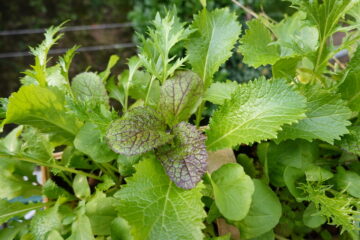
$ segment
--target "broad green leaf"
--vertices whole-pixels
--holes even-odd
[[[288,139],[292,139],[301,138],[310,141],[318,139],[328,142],[332,145],[335,139],[340,139],[340,136],[348,133],[347,126],[351,124],[348,120],[351,116],[351,112],[344,101],[340,97],[338,94],[334,94],[326,90],[321,89],[317,87],[313,87],[305,90],[305,95],[307,98],[307,108],[306,117],[298,122],[291,125],[285,125],[275,141],[279,142]]]
[[[317,28],[305,20],[306,16],[304,12],[299,11],[294,14],[290,17],[286,18],[276,25],[272,26],[272,30],[275,34],[277,38],[276,44],[280,46],[281,57],[287,57],[299,55],[302,56],[310,53],[316,51],[318,43],[319,35]]]
[[[172,145],[164,145],[157,149],[156,155],[164,167],[166,172],[174,183],[179,187],[186,189],[193,189],[201,179],[207,168],[207,154],[205,144],[205,136],[195,128],[196,127],[188,123],[182,122],[175,126],[172,133],[175,136]]]
[[[32,219],[31,221],[30,228],[31,233],[35,236],[35,240],[47,240],[47,234],[51,231],[56,230],[60,230],[61,228],[61,220],[60,215],[58,212],[58,205],[54,205],[56,206],[47,209],[43,211],[38,211]]]
[[[336,144],[340,146],[343,149],[347,151],[355,154],[360,155],[360,126],[352,126],[348,128],[350,133],[343,136],[340,141],[336,141]]]
[[[236,82],[232,81],[228,81],[226,82],[216,82],[212,84],[211,85],[206,91],[204,96],[204,100],[206,100],[215,104],[221,105],[223,104],[225,100],[229,100],[230,99],[232,94],[236,89],[238,85]]]
[[[0,239],[9,240],[16,240],[17,235],[21,232],[25,230],[26,232],[28,222],[12,222],[11,225],[7,225],[9,226],[5,228],[0,231]],[[23,240],[22,238],[21,240]],[[24,240],[26,240],[25,238]]]
[[[114,219],[111,224],[111,239],[114,240],[133,240],[133,238],[130,232],[131,228],[126,220],[120,217],[118,217]]]
[[[86,214],[90,221],[93,234],[98,235],[109,235],[111,232],[111,222],[117,217],[117,213],[114,208],[116,201],[113,197],[107,197],[103,192],[97,192],[93,198],[86,204]]]
[[[348,72],[344,81],[339,87],[338,90],[341,94],[342,98],[343,98],[348,101],[348,106],[354,111],[360,112],[360,78],[359,73],[360,75],[360,47],[358,47],[348,66],[349,72]]]
[[[12,199],[21,196],[26,198],[27,197],[36,196],[41,195],[41,188],[37,185],[33,185],[31,181],[25,181],[22,176],[18,175],[11,171],[7,169],[2,169],[0,172],[0,198],[5,199],[3,198]]]
[[[272,191],[270,187],[266,185],[258,179],[253,179],[255,190],[254,194],[252,196],[252,200],[249,212],[245,218],[241,222],[236,222],[236,226],[239,228],[242,238],[246,239],[258,237],[274,228],[278,223],[282,213],[282,208],[279,200],[276,194]]]
[[[245,174],[244,169],[239,165],[234,163],[230,163],[224,165],[214,172],[212,173],[211,177],[215,200],[216,205],[221,213],[226,219],[230,220],[239,221],[246,217],[249,211],[253,193],[254,193],[254,186],[253,182],[249,176]]]
[[[305,210],[303,214],[303,223],[308,227],[312,228],[316,228],[320,226],[326,222],[326,218],[324,216],[320,215],[320,213],[315,207],[313,203],[310,203],[308,207]]]
[[[188,58],[194,72],[198,74],[203,81],[205,88],[209,87],[213,79],[213,75],[226,60],[232,55],[231,51],[238,39],[241,32],[241,27],[237,20],[236,14],[230,12],[226,7],[222,9],[217,9],[210,12],[204,9],[195,16],[191,27],[196,30],[191,36],[186,47]]]
[[[91,193],[87,178],[86,176],[81,175],[77,174],[74,179],[73,182],[73,189],[76,196],[77,197],[81,199],[83,199],[89,197]]]
[[[33,210],[35,210],[43,207],[47,204],[41,203],[30,203],[26,204],[19,202],[10,202],[6,200],[2,199],[0,199],[0,224],[2,224],[6,222],[10,219],[14,217],[21,217],[25,215],[27,213]]]
[[[245,84],[240,84],[233,94],[230,100],[225,102],[214,114],[210,121],[210,128],[207,132],[208,139],[207,144],[208,149],[212,151],[234,146],[238,144],[248,144],[276,137],[278,132],[283,124],[295,122],[304,117],[305,98],[299,94],[283,80],[279,79],[267,80],[264,77]]]
[[[48,233],[50,234],[47,235],[47,239],[56,240],[64,240],[60,234],[57,230],[54,230]]]
[[[269,144],[269,145],[265,154],[260,154],[258,151],[258,156],[261,163],[265,166],[265,162],[267,161],[267,167],[270,181],[274,186],[281,187],[286,186],[283,177],[284,171],[287,166],[296,167],[294,168],[304,169],[310,166],[313,166],[313,162],[315,162],[319,157],[319,151],[316,145],[311,143],[304,140],[299,140],[293,141],[289,140],[278,144],[272,142],[268,143],[263,143],[259,145],[258,150],[262,149],[261,145]]]
[[[203,93],[203,84],[201,80],[198,75],[190,71],[185,71],[181,72],[177,72],[175,76],[171,78],[166,80],[162,87],[159,101],[158,106],[158,110],[164,117],[167,123],[171,126],[173,126],[182,121],[186,121],[190,116],[197,108],[201,101],[201,97]]]
[[[335,175],[328,170],[324,168],[314,165],[313,166],[309,166],[309,167],[305,169],[306,180],[309,182],[313,181],[317,181],[322,182],[327,180],[333,177]]]
[[[109,128],[106,137],[109,145],[112,150],[118,153],[126,155],[133,155],[143,153],[151,150],[168,142],[172,138],[166,131],[166,125],[158,116],[156,112],[149,108],[143,107],[137,107],[128,111],[125,116],[113,122]]]
[[[206,215],[203,209],[203,205],[201,199],[201,193],[202,185],[199,184],[196,188],[190,190],[186,190],[176,187],[168,177],[162,167],[159,161],[154,158],[148,158],[140,162],[136,167],[136,173],[131,177],[127,178],[127,184],[119,191],[114,196],[119,199],[118,205],[118,209],[120,216],[127,220],[132,229],[132,234],[135,240],[149,239],[150,240],[166,239],[181,240],[200,240],[204,238],[201,229],[205,227],[202,222]]]
[[[275,240],[275,235],[273,230],[270,231],[265,233],[257,237],[249,239],[250,240]]]
[[[66,114],[66,110],[64,106],[65,100],[63,95],[58,90],[45,88],[38,86],[31,85],[21,87],[19,91],[15,93],[13,93],[9,99],[8,109],[6,118],[3,124],[14,123],[32,126],[39,129],[41,132],[50,134],[52,141],[58,144],[67,143],[71,143],[74,137],[82,124],[77,119],[70,115]]]
[[[89,101],[95,103],[103,103],[107,104],[108,102],[108,98],[106,90],[104,85],[101,80],[101,79],[96,73],[90,72],[86,72],[76,75],[72,81],[71,86],[72,90],[74,94],[79,100],[80,101]]]
[[[304,199],[305,195],[305,193],[299,188],[299,184],[305,182],[306,178],[305,174],[304,169],[294,168],[296,167],[287,166],[284,171],[284,181],[290,193],[299,201]]]
[[[344,169],[345,168],[339,166],[338,168],[337,166],[337,172],[335,176],[335,180],[336,186],[340,191],[346,190],[346,192],[353,196],[357,198],[360,198],[360,175],[357,173],[353,171],[348,171]]]
[[[293,81],[297,73],[296,69],[297,71],[298,64],[301,59],[301,57],[291,57],[287,58],[283,58],[278,61],[273,65],[272,66],[272,73],[274,78],[284,78],[288,80],[289,81]]]
[[[119,171],[119,172],[121,175],[126,177],[129,176],[135,172],[135,170],[133,166],[134,165],[140,160],[140,157],[138,156],[133,156],[119,155],[117,159],[117,163]]]
[[[39,130],[29,127],[23,129],[23,131],[21,137],[24,142],[21,146],[20,151],[20,153],[26,156],[36,159],[48,160],[52,159],[52,154],[54,150],[54,147],[50,142],[49,136],[45,134],[40,134]]]
[[[85,123],[76,136],[74,143],[75,148],[91,157],[94,161],[102,163],[104,162],[108,162],[117,158],[117,154],[112,151],[108,146],[105,141],[100,130],[95,124],[91,123]]]
[[[256,68],[262,65],[273,64],[280,58],[280,51],[277,45],[270,44],[273,40],[270,31],[266,27],[261,21],[260,19],[255,19],[247,22],[248,28],[243,36],[240,41],[239,51],[244,57],[243,61],[247,64]]]
[[[91,224],[89,218],[84,214],[80,212],[80,213],[77,214],[76,220],[72,223],[72,228],[71,226],[72,231],[71,236],[66,240],[95,240],[94,235],[91,228]]]

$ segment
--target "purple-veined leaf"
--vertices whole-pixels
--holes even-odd
[[[201,179],[207,168],[207,154],[205,144],[205,136],[196,129],[196,127],[188,123],[182,122],[177,125],[173,128],[174,142],[172,145],[166,145],[159,148],[156,153],[167,173],[174,183],[179,187],[186,189],[193,189]]]

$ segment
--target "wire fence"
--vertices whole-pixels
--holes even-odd
[[[66,27],[61,30],[61,32],[69,32],[84,31],[101,30],[121,28],[127,28],[132,26],[132,24],[128,22],[124,23],[118,23],[100,24],[73,26]],[[134,43],[114,43],[116,44],[101,45],[82,47],[77,50],[77,52],[89,52],[106,50],[132,48],[136,46]],[[44,33],[46,29],[30,29],[10,30],[0,31],[0,36],[11,36],[20,35],[37,34]],[[8,58],[12,58],[32,56],[31,52],[27,51],[18,51],[16,52],[10,52],[0,53],[0,59]],[[58,48],[56,49],[51,49],[49,52],[50,55],[59,54],[65,53],[69,48]]]

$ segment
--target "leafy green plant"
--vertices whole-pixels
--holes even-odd
[[[128,60],[128,68],[116,78],[110,73],[119,58],[111,56],[107,68],[101,73],[85,71],[73,77],[67,73],[76,49],[70,49],[54,66],[48,66],[47,51],[61,37],[58,33],[62,26],[51,28],[45,33],[45,41],[32,51],[35,57],[35,65],[25,72],[21,88],[9,98],[1,101],[2,126],[12,123],[19,125],[0,141],[0,221],[7,225],[0,233],[0,239],[68,239],[72,240],[97,239],[236,239],[240,232],[241,239],[306,239],[315,238],[331,239],[331,233],[343,239],[358,239],[359,227],[359,116],[359,86],[357,82],[360,48],[356,47],[359,37],[357,15],[352,10],[360,6],[357,1],[295,1],[291,1],[297,12],[279,22],[261,16],[248,22],[248,28],[239,39],[241,29],[235,14],[226,8],[209,11],[205,7],[195,16],[191,24],[182,23],[172,10],[164,16],[158,14],[139,44],[139,54]],[[262,77],[240,84],[231,81],[215,82],[214,75],[229,58],[239,40],[240,44],[237,50],[243,55],[245,63],[252,66],[271,65],[273,77],[269,79]],[[352,57],[348,66],[332,60],[340,49],[347,49]],[[336,31],[345,32],[346,37],[337,48],[330,39]],[[42,196],[42,201],[18,202],[18,197]],[[37,166],[42,166],[42,181],[38,182],[32,173]],[[34,209],[36,213],[30,220],[25,214]],[[185,53],[177,55],[179,48]],[[223,229],[232,229],[229,234]]]

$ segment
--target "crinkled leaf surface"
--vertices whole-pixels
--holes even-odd
[[[66,110],[64,106],[65,100],[61,92],[55,89],[51,89],[33,85],[21,87],[19,91],[12,94],[9,100],[7,115],[4,124],[10,123],[14,123],[32,126],[39,129],[42,133],[47,133],[51,135],[51,140],[59,144],[66,143],[70,143],[80,128],[81,124],[76,118],[66,113]]]
[[[58,212],[58,205],[54,205],[56,206],[46,209],[47,210],[37,212],[35,216],[32,218],[30,228],[31,233],[35,236],[35,240],[45,240],[47,239],[47,235],[50,231],[55,230],[60,230],[61,226],[61,218],[59,213]]]
[[[205,136],[192,125],[181,121],[173,130],[174,138],[174,143],[171,145],[165,145],[159,148],[156,152],[157,157],[161,162],[172,181],[179,187],[186,189],[194,188],[201,179],[207,168],[207,154],[205,144]]]
[[[80,151],[88,155],[96,162],[108,162],[112,160],[117,158],[117,154],[112,151],[106,143],[99,128],[93,123],[86,123],[80,130],[76,136],[74,143],[75,148]]]
[[[188,120],[190,116],[196,109],[201,102],[201,98],[203,91],[203,84],[201,80],[197,74],[188,70],[183,72],[178,72],[175,76],[171,78],[166,80],[162,87],[158,106],[158,110],[164,117],[167,123],[171,126],[173,126],[182,121]]]
[[[41,202],[39,203],[30,203],[26,204],[19,202],[10,202],[6,200],[2,199],[0,199],[0,224],[2,224],[6,222],[10,219],[17,216],[23,216],[30,211],[38,209],[43,207],[45,204]]]
[[[138,107],[128,111],[125,116],[113,122],[109,128],[106,137],[109,145],[112,150],[118,153],[126,155],[133,155],[143,153],[151,150],[168,142],[172,138],[166,131],[166,125],[158,116],[156,112],[149,108],[142,107]]]
[[[277,141],[300,138],[310,141],[314,139],[319,139],[327,142],[333,145],[334,139],[340,139],[340,136],[348,133],[347,126],[351,124],[348,120],[351,116],[351,112],[339,95],[315,87],[304,90],[307,100],[307,108],[306,117],[298,122],[291,125],[284,125],[283,130],[278,135]]]
[[[218,9],[210,12],[204,9],[197,15],[195,16],[191,27],[197,31],[193,34],[192,34],[186,46],[190,64],[192,65],[193,71],[197,73],[204,82],[206,88],[208,87],[212,81],[213,75],[219,68],[232,54],[231,50],[234,48],[234,45],[238,39],[241,31],[241,27],[238,22],[235,14],[230,12],[228,8]]]
[[[278,45],[269,45],[273,40],[270,32],[262,22],[258,18],[247,22],[248,28],[243,36],[240,41],[239,51],[244,57],[244,62],[249,65],[254,67],[258,67],[262,65],[273,64],[280,58],[280,53]]]
[[[239,84],[234,81],[229,81],[225,82],[216,82],[212,84],[211,85],[206,91],[205,93],[204,100],[206,100],[211,102],[215,104],[221,105],[223,104],[225,100],[229,100],[230,99],[232,94],[236,89],[238,85]]]
[[[159,161],[154,158],[148,158],[142,160],[136,167],[136,173],[131,177],[127,178],[127,184],[113,196],[119,199],[118,206],[119,215],[128,221],[132,229],[132,233],[135,240],[142,240],[146,239],[153,240],[165,239],[180,240],[200,240],[204,237],[201,230],[204,226],[202,222],[206,215],[203,209],[203,204],[201,200],[202,195],[201,192],[202,185],[199,184],[196,188],[190,190],[186,190],[179,188],[169,179]]]
[[[208,139],[207,146],[209,150],[216,150],[234,146],[238,144],[249,144],[254,142],[276,137],[277,131],[280,131],[282,125],[288,123],[292,123],[304,117],[305,98],[299,94],[283,80],[279,79],[267,80],[264,77],[245,84],[241,84],[234,92],[230,100],[225,102],[214,114],[210,121],[210,128],[207,132]]]
[[[240,231],[242,238],[247,239],[256,237],[261,235],[269,231],[275,227],[278,223],[282,213],[282,208],[279,200],[276,194],[272,191],[270,187],[266,185],[258,179],[254,179],[255,191],[252,197],[252,201],[250,209],[248,215],[241,221],[236,223],[236,224]]]
[[[71,86],[71,87],[74,94],[80,101],[92,101],[96,103],[106,103],[108,102],[108,98],[106,90],[104,85],[101,80],[101,79],[96,73],[90,72],[86,72],[78,74],[72,81]]]
[[[360,126],[352,126],[350,127],[349,128],[349,134],[343,136],[340,141],[337,141],[336,144],[340,146],[343,149],[349,152],[356,154],[360,156]]]
[[[339,87],[338,89],[341,94],[342,97],[348,102],[348,106],[354,111],[360,112],[360,47],[358,47],[353,57],[348,65],[348,69],[350,69],[344,81]]]
[[[254,192],[254,186],[253,182],[250,177],[246,175],[242,167],[238,164],[233,163],[229,163],[224,165],[216,171],[212,173],[211,177],[215,200],[216,205],[223,216],[230,220],[239,221],[243,219],[248,213],[252,199],[252,196]]]

